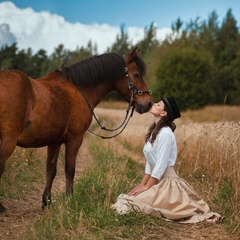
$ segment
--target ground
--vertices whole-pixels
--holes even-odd
[[[26,198],[16,201],[10,200],[12,201],[3,200],[3,204],[7,207],[7,211],[0,215],[0,239],[4,240],[17,239],[22,239],[27,230],[27,226],[35,221],[45,212],[41,210],[41,197],[44,186],[44,183],[32,191]],[[161,239],[169,239],[173,240],[190,239],[198,240],[203,239],[218,240],[222,239],[226,240],[231,239],[237,240],[239,238],[232,238],[227,235],[223,224],[212,225],[206,224],[191,225],[178,225],[171,229],[171,233],[167,233],[167,237],[161,237]],[[142,141],[143,125],[150,124],[153,118],[148,114],[140,115],[135,112],[127,127],[121,135],[129,138],[134,137],[138,141]],[[77,160],[76,173],[76,179],[80,177],[82,172],[93,159],[88,148],[90,140],[95,136],[87,133],[79,153],[80,158]],[[98,108],[96,111],[97,116],[102,116],[109,117],[116,116],[116,122],[121,122],[125,114],[125,110],[120,110],[104,109]],[[53,191],[64,191],[65,183],[65,177],[63,168],[58,170],[57,176],[54,181]],[[130,157],[139,162],[144,162],[144,159],[140,159],[134,158],[134,154]],[[117,138],[109,140],[113,143],[118,141]],[[181,229],[181,236],[178,234]],[[144,133],[146,130],[144,127]],[[103,141],[109,141],[108,139]]]

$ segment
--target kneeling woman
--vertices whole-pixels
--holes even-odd
[[[145,145],[143,151],[146,159],[145,174],[140,184],[137,186],[127,194],[122,194],[117,198],[117,202],[111,207],[117,210],[118,213],[125,214],[133,210],[143,212],[151,215],[164,217],[168,220],[177,221],[183,223],[195,223],[205,221],[215,223],[222,219],[220,215],[211,211],[207,203],[203,201],[188,183],[178,176],[173,168],[175,164],[177,156],[177,146],[174,131],[176,127],[173,121],[181,116],[177,103],[173,96],[166,98],[161,98],[161,100],[153,105],[150,111],[154,117],[154,122],[150,127],[145,139]]]

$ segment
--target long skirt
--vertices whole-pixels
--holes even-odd
[[[120,214],[124,214],[128,213],[132,211],[142,212],[150,215],[163,217],[165,219],[171,221],[176,221],[180,223],[196,223],[204,221],[214,223],[218,222],[222,217],[217,213],[212,212],[210,208],[207,203],[203,201],[189,184],[183,179],[178,176],[175,171],[173,167],[168,167],[165,172],[163,176],[157,184],[153,186],[149,189],[143,192],[136,196],[129,196],[125,194],[120,194],[118,197],[116,203],[111,207],[114,209]]]

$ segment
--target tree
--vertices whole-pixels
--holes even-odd
[[[115,52],[124,54],[129,52],[131,50],[132,46],[132,45],[129,40],[129,37],[127,33],[124,28],[124,25],[121,25],[120,31],[120,35],[118,34],[117,33],[116,39],[112,46],[108,48],[107,47],[107,52]]]
[[[172,31],[177,33],[178,35],[180,32],[180,30],[183,24],[183,23],[179,17],[178,17],[175,23],[174,22],[171,26]]]
[[[159,45],[159,41],[157,39],[157,29],[154,23],[151,23],[150,27],[149,29],[145,28],[144,31],[144,36],[143,40],[139,41],[136,45],[137,46],[141,49],[141,55],[144,57],[148,55],[146,54],[151,54],[152,50],[155,49]]]
[[[195,48],[200,50],[202,49],[206,50],[211,53],[212,53],[213,56],[215,56],[217,51],[216,47],[217,45],[217,40],[219,32],[219,27],[218,16],[216,12],[214,10],[209,17],[207,21],[203,21],[200,27],[199,28],[199,37],[197,42],[196,43]]]
[[[180,107],[181,111],[188,109],[194,109],[199,108],[211,103],[213,95],[211,89],[212,70],[211,66],[211,62],[209,59],[209,55],[205,52],[201,52],[197,51],[192,48],[182,49],[184,50],[178,50],[174,48],[172,51],[168,51],[163,57],[160,62],[156,74],[157,80],[154,84],[154,88],[153,97],[157,99],[159,95],[166,96],[174,95],[178,100]]]
[[[8,46],[6,45],[1,48],[0,53],[0,70],[13,69],[15,68],[14,59],[15,59],[18,48],[17,47],[17,43],[15,43],[10,46]]]
[[[218,90],[216,94],[218,98],[216,103],[222,103],[227,97],[227,103],[232,104],[234,103],[234,97],[232,94],[236,87],[235,84],[235,78],[233,74],[234,72],[235,65],[234,61],[238,58],[238,54],[240,49],[239,44],[239,35],[238,28],[236,24],[236,21],[232,14],[231,10],[228,11],[221,27],[218,34],[216,44],[217,42],[217,48],[215,57],[215,61],[217,68],[217,80]]]

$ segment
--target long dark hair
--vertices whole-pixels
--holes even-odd
[[[167,114],[166,116],[162,117],[157,123],[157,125],[155,122],[149,126],[148,132],[145,136],[145,142],[149,141],[152,145],[156,139],[157,135],[161,128],[166,127],[170,127],[173,132],[175,131],[176,127],[175,123],[169,120],[169,118]],[[166,112],[165,108],[164,109]]]

